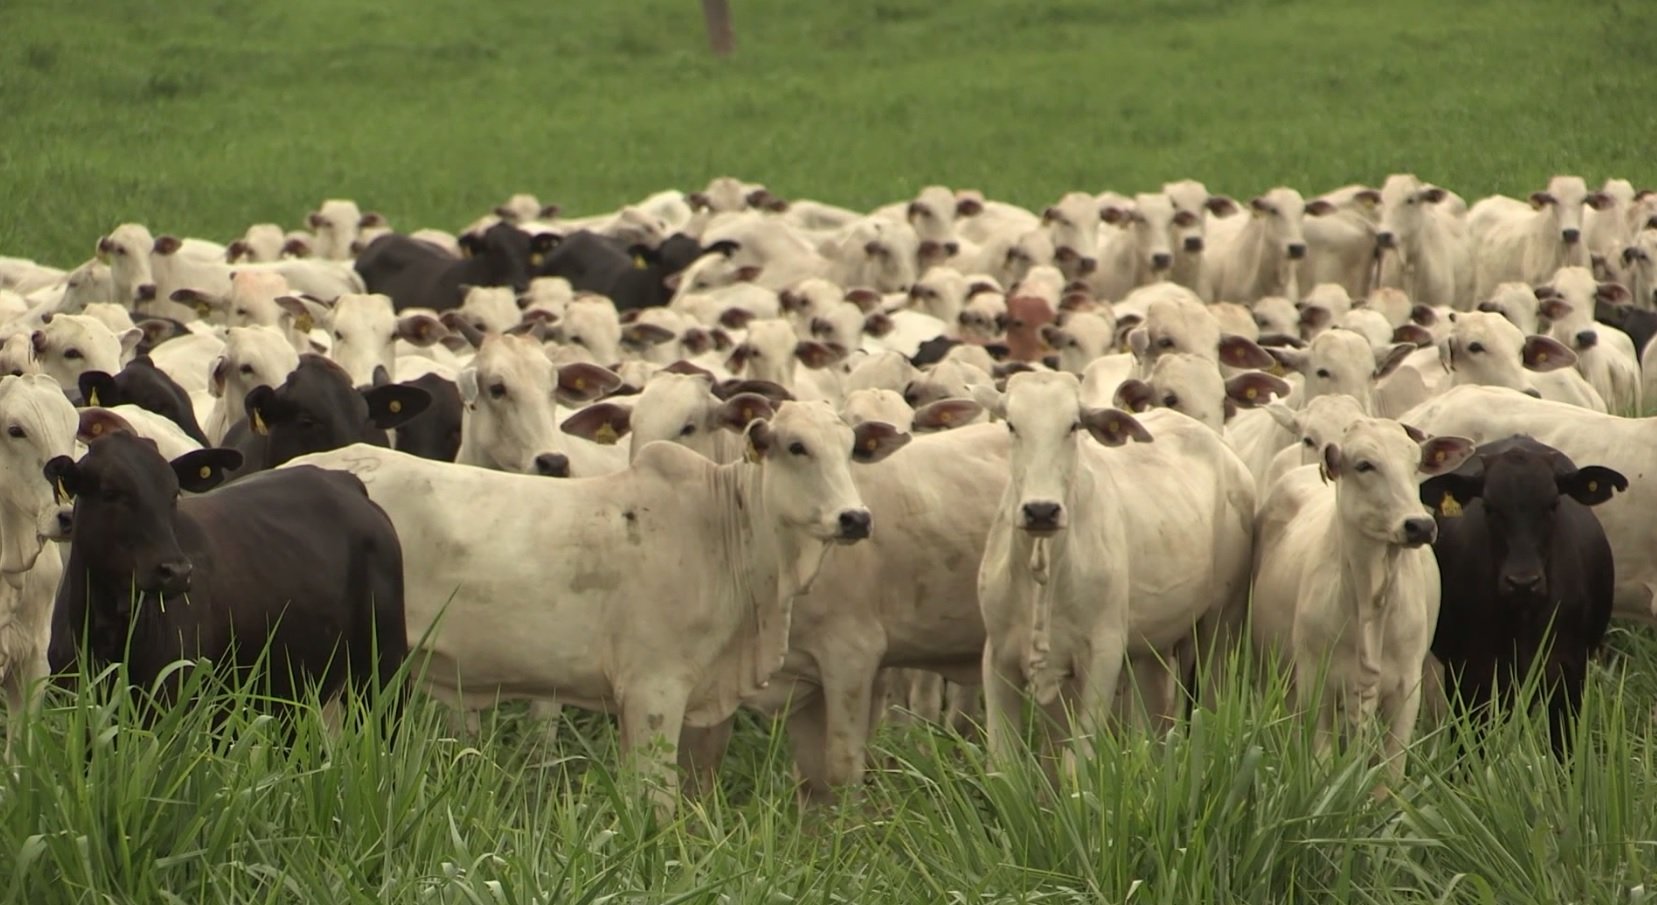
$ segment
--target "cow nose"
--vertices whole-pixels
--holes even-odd
[[[1403,524],[1403,533],[1406,545],[1416,547],[1434,542],[1436,535],[1436,525],[1433,519],[1424,517],[1418,517],[1405,520]]]
[[[193,569],[192,564],[187,560],[182,559],[173,561],[163,562],[156,567],[156,584],[160,591],[170,593],[180,593],[188,590]]]
[[[1573,228],[1562,229],[1562,240],[1567,244],[1576,244],[1580,239],[1580,230]]]
[[[136,287],[136,297],[138,301],[153,301],[156,297],[156,286],[153,284],[142,284]]]
[[[1172,257],[1171,253],[1154,253],[1151,258],[1152,270],[1159,271],[1169,269],[1172,264]]]
[[[1026,530],[1056,530],[1062,510],[1061,503],[1048,501],[1033,501],[1022,504]]]
[[[1590,330],[1584,330],[1578,332],[1575,336],[1576,344],[1579,349],[1587,349],[1597,345],[1597,332]]]
[[[1500,308],[1496,303],[1489,301],[1479,303],[1478,310],[1487,313],[1500,313]]]
[[[1543,589],[1544,575],[1540,572],[1528,572],[1524,573],[1511,573],[1504,575],[1504,582],[1509,591],[1532,593],[1540,593]]]
[[[1287,246],[1287,256],[1291,259],[1299,260],[1304,258],[1308,247],[1303,243],[1292,243]]]
[[[1199,253],[1203,251],[1205,246],[1204,238],[1197,236],[1192,236],[1184,238],[1183,247],[1186,252],[1193,253]]]
[[[959,253],[960,249],[959,243],[955,241],[948,241],[944,243],[944,250],[947,256],[953,257]]]
[[[65,539],[69,537],[72,532],[73,526],[73,520],[72,511],[66,510],[58,513],[56,517],[57,528],[59,535],[59,539]]]
[[[848,510],[840,513],[838,519],[840,538],[847,540],[855,540],[867,538],[870,534],[871,516],[866,510]]]
[[[1078,269],[1080,274],[1092,274],[1097,268],[1097,259],[1092,257],[1085,257],[1080,260]]]
[[[1376,234],[1376,242],[1379,248],[1389,249],[1395,247],[1396,241],[1394,233],[1387,231],[1383,231]]]
[[[544,453],[535,456],[534,463],[537,474],[543,476],[565,478],[569,477],[569,461],[566,455],[557,453]]]

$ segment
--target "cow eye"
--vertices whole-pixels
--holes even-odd
[[[688,423],[683,426],[679,432],[679,436],[683,437],[693,435],[696,430],[696,425]]]
[[[115,253],[119,256],[124,256],[128,253],[125,248],[121,246],[116,246]]]
[[[1020,319],[1013,319],[1009,321],[1009,326],[1012,328],[1020,328],[1024,326],[1024,322]]]
[[[1254,319],[1258,327],[1265,328],[1268,326],[1268,319],[1263,316],[1256,316]]]
[[[343,341],[344,338],[342,333],[336,330],[333,334],[336,341]],[[395,331],[393,331],[393,336],[395,336]]]
[[[1405,200],[1408,205],[1415,205],[1418,201],[1417,197],[1412,195]]]
[[[82,352],[78,349],[72,347],[64,351],[64,358],[72,360],[78,360],[83,357]]]
[[[248,309],[244,308],[238,308],[235,312],[237,315],[244,318],[248,316]]]
[[[1315,373],[1318,378],[1325,379],[1330,379],[1331,375],[1327,368],[1319,368]]]
[[[504,398],[507,394],[507,389],[503,383],[495,383],[490,386],[488,391],[490,396],[495,399],[499,399]]]
[[[23,376],[24,371],[20,368],[15,368],[9,373],[13,376]]]
[[[1471,342],[1467,347],[1467,351],[1470,353],[1482,353],[1484,350],[1482,343],[1476,342]]]
[[[1355,468],[1355,471],[1359,473],[1367,473],[1375,470],[1375,466],[1370,462],[1366,460],[1358,463]]]
[[[1169,394],[1164,397],[1163,402],[1164,406],[1168,408],[1172,408],[1177,407],[1179,400],[1176,394]]]
[[[1080,430],[1083,426],[1081,422],[1077,419],[1070,427],[1070,432],[1074,433],[1075,432]]]
[[[27,436],[26,431],[19,425],[14,425],[7,427],[7,432],[10,437],[22,439]]]
[[[1174,347],[1175,343],[1173,339],[1168,337],[1165,337],[1158,340],[1157,344],[1159,348],[1169,349]]]
[[[584,340],[581,336],[577,335],[569,337],[569,342],[579,345],[585,345]]]
[[[1308,448],[1312,448],[1316,445],[1313,437],[1309,436],[1303,437],[1302,444]]]
[[[794,441],[788,447],[790,454],[797,456],[803,456],[807,454],[807,450],[804,444],[799,441]]]
[[[251,364],[242,364],[239,369],[240,373],[251,376],[255,370]]]

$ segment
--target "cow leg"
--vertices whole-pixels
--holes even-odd
[[[820,801],[827,798],[831,792],[826,757],[827,719],[824,693],[818,687],[801,684],[796,687],[787,719],[787,733],[794,758],[797,776],[801,784],[800,794],[807,803]]]
[[[644,779],[659,817],[670,818],[677,806],[678,788],[673,776],[688,697],[686,688],[676,684],[659,683],[642,685],[624,690],[621,695],[620,717],[622,750]]]
[[[1569,754],[1573,740],[1573,725],[1580,707],[1586,675],[1586,661],[1572,657],[1566,660],[1554,652],[1548,673],[1548,685],[1545,689],[1550,740],[1555,757],[1562,760]]]
[[[1018,683],[1023,674],[1018,655],[1004,656],[992,641],[987,641],[983,652],[983,666],[985,706],[985,725],[990,758],[998,766],[1003,767],[1018,761],[1023,693]]]
[[[1382,747],[1388,773],[1394,783],[1400,784],[1404,781],[1406,757],[1405,751],[1413,736],[1420,708],[1422,691],[1420,676],[1406,680],[1405,686],[1392,689],[1380,700],[1380,718],[1385,732]]]
[[[1318,671],[1315,663],[1310,669],[1302,665],[1296,667],[1294,686],[1296,700],[1299,710],[1303,711],[1309,707],[1315,709],[1315,724],[1313,744],[1313,756],[1320,761],[1328,758],[1332,750],[1332,733],[1339,691],[1320,685]]]
[[[970,737],[976,734],[983,722],[983,705],[981,693],[981,686],[960,684],[949,680],[944,687],[946,705],[945,724],[961,736]]]
[[[27,677],[14,674],[3,679],[7,711],[6,737],[3,755],[5,763],[14,765],[14,744],[24,729],[27,719],[26,709],[29,702],[23,686]]]
[[[824,763],[827,782],[833,788],[856,785],[863,780],[868,739],[871,729],[872,692],[878,661],[862,662],[848,650],[837,655],[819,658],[824,706]]]
[[[711,793],[717,786],[718,772],[734,729],[735,716],[710,727],[686,727],[681,731],[678,758],[683,789],[686,795],[699,797]]]
[[[908,723],[908,715],[903,712],[907,705],[907,697],[908,691],[905,670],[893,668],[881,669],[876,680],[875,696],[877,700],[876,707],[880,717],[874,722],[877,725],[887,719],[900,724]]]
[[[912,669],[904,671],[908,680],[907,685],[907,706],[918,721],[933,724],[939,724],[943,709],[944,681],[941,675],[927,670]]]
[[[1076,683],[1079,687],[1071,743],[1065,754],[1065,769],[1074,774],[1078,766],[1077,759],[1091,761],[1094,755],[1097,737],[1107,732],[1109,719],[1126,657],[1126,631],[1114,627],[1094,633],[1088,658]]]
[[[556,744],[560,725],[562,705],[558,702],[550,700],[538,699],[530,701],[529,711],[532,718],[544,725],[545,740],[548,745]]]

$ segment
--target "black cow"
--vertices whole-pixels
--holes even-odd
[[[1580,704],[1588,663],[1606,633],[1613,605],[1614,567],[1610,545],[1591,508],[1629,486],[1625,476],[1604,466],[1577,467],[1564,453],[1522,435],[1482,445],[1457,471],[1429,479],[1421,484],[1421,500],[1435,512],[1439,535],[1434,547],[1441,575],[1442,599],[1432,650],[1443,664],[1449,698],[1475,711],[1491,702],[1493,683],[1498,683],[1505,701],[1539,660],[1553,749],[1561,758],[1568,750],[1575,713]]]
[[[85,371],[78,377],[78,385],[84,405],[104,408],[126,404],[131,404],[160,415],[179,425],[183,432],[205,447],[210,445],[198,422],[189,396],[169,375],[155,367],[148,355],[141,355],[128,363],[116,376],[100,371]]]
[[[293,700],[303,683],[315,682],[325,698],[348,682],[359,693],[388,686],[407,654],[401,545],[389,517],[368,498],[364,485],[349,473],[304,467],[268,472],[200,496],[180,496],[180,491],[206,492],[241,458],[234,450],[205,448],[167,462],[149,440],[118,431],[93,441],[79,463],[64,455],[47,462],[44,477],[74,501],[70,550],[55,605],[48,656],[53,671],[71,669],[83,652],[91,671],[124,660],[133,686],[149,688],[172,660],[204,656],[246,671],[270,648],[261,684],[277,700]],[[177,695],[177,680],[162,689],[163,696]],[[398,686],[391,711],[396,711],[405,691]]]
[[[394,446],[397,450],[433,460],[453,462],[457,456],[461,441],[463,403],[455,383],[435,373],[429,373],[405,384],[423,390],[430,396],[431,402],[424,412],[396,429]]]
[[[1653,337],[1657,335],[1657,312],[1634,307],[1628,304],[1619,304],[1596,300],[1595,309],[1595,321],[1619,329],[1628,335],[1633,342],[1637,354],[1642,353]]]
[[[357,258],[354,265],[370,293],[388,294],[397,310],[420,306],[444,311],[462,304],[468,286],[505,286],[521,293],[527,289],[534,257],[551,249],[558,237],[549,233],[533,237],[510,224],[498,223],[481,234],[463,235],[458,239],[467,256],[458,259],[434,245],[402,235],[388,233],[373,240]]]
[[[305,354],[280,388],[257,386],[247,395],[244,405],[247,416],[232,426],[224,438],[224,446],[235,448],[242,456],[242,466],[233,472],[233,478],[280,465],[300,455],[340,448],[358,442],[389,447],[388,431],[409,421],[429,407],[431,398],[425,390],[406,384],[387,384],[359,391],[341,366],[321,355]]]
[[[645,245],[628,245],[621,241],[584,230],[568,235],[550,251],[536,269],[536,276],[558,276],[567,279],[574,290],[594,292],[609,297],[620,311],[667,305],[674,293],[674,277],[705,254],[720,253],[729,256],[739,248],[738,244],[728,239],[703,248],[696,239],[677,233],[667,238],[656,249]]]

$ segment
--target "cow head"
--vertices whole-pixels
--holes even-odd
[[[51,489],[37,478],[48,461],[73,451],[78,420],[75,410],[51,377],[36,375],[0,377],[0,571],[9,584],[20,587],[24,573],[34,565],[44,539],[62,536],[58,523],[59,507]]]
[[[1452,471],[1474,451],[1472,441],[1458,437],[1420,438],[1398,422],[1365,417],[1352,423],[1338,441],[1325,444],[1321,453],[1321,474],[1336,485],[1336,507],[1343,525],[1362,536],[1389,546],[1420,547],[1436,539],[1436,524],[1421,504],[1418,484],[1422,475],[1431,476]]]
[[[848,462],[872,463],[880,461],[910,441],[910,436],[883,422],[865,422],[852,429],[826,403],[788,401],[780,404],[771,418],[751,421],[746,427],[747,459],[759,467],[762,501],[767,513],[787,526],[802,530],[810,537],[823,542],[851,543],[871,536],[872,519],[851,478]]]
[[[41,372],[53,378],[65,392],[77,393],[80,374],[93,370],[114,373],[121,370],[123,360],[133,354],[143,333],[134,327],[118,335],[102,321],[87,315],[55,315],[32,334],[31,339],[35,360]]]
[[[360,391],[341,367],[322,356],[307,353],[280,386],[257,385],[245,397],[244,406],[251,432],[264,439],[267,467],[274,467],[301,455],[335,449],[359,442],[389,445],[384,432],[399,426],[426,409],[431,397],[419,388],[401,384],[387,384]]]
[[[566,441],[555,417],[555,400],[573,404],[590,401],[619,387],[620,379],[609,370],[587,363],[574,363],[557,370],[533,339],[512,335],[486,337],[471,364],[458,375],[457,386],[466,409],[460,462],[512,472],[560,477],[572,476]]]

